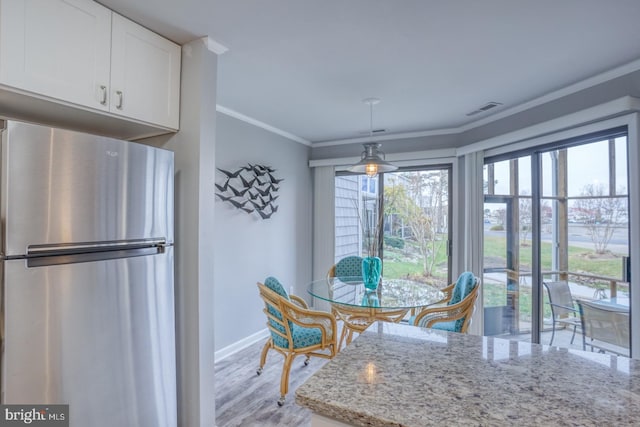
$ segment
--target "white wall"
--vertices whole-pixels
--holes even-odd
[[[222,350],[235,343],[265,329],[266,318],[262,312],[263,304],[259,297],[256,282],[263,281],[269,275],[277,277],[289,291],[292,286],[295,294],[306,297],[306,285],[311,280],[312,244],[312,175],[308,165],[309,151],[308,147],[218,112],[216,135],[216,167],[234,171],[248,163],[268,165],[276,169],[275,177],[285,179],[280,184],[277,213],[265,221],[254,214],[250,215],[226,202],[221,201],[216,197],[214,223],[216,249],[213,256],[215,296],[215,343],[216,351]],[[217,171],[216,182],[222,184],[225,176]],[[209,195],[214,198],[215,188],[212,184]]]

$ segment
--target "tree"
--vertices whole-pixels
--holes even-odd
[[[597,254],[603,254],[607,252],[607,247],[613,235],[615,225],[619,222],[625,212],[626,208],[625,201],[627,197],[611,197],[605,193],[605,188],[603,184],[596,185],[592,184],[584,185],[581,195],[584,198],[576,199],[575,204],[576,209],[580,210],[586,217],[585,226],[594,245]],[[625,191],[622,189],[617,192],[624,195]]]
[[[532,224],[532,201],[531,197],[519,197],[519,208],[518,212],[519,216],[519,225],[521,232],[520,236],[521,238],[521,246],[527,246],[527,240]],[[526,196],[526,192],[522,195]]]
[[[432,276],[436,261],[436,255],[446,240],[439,238],[438,234],[446,230],[446,206],[443,202],[447,199],[448,185],[446,172],[442,171],[432,172],[413,172],[400,174],[399,181],[396,185],[385,187],[385,215],[397,218],[410,229],[412,239],[416,242],[423,266],[423,274],[428,277]]]

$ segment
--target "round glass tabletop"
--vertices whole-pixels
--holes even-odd
[[[343,277],[341,278],[329,278],[312,282],[309,286],[308,291],[310,295],[325,301],[346,306],[367,307],[386,309],[408,309],[427,306],[440,301],[444,298],[444,294],[434,286],[407,279],[381,279],[381,283],[375,291],[368,290],[364,286],[361,277]]]

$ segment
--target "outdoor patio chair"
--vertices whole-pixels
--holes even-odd
[[[628,352],[630,335],[629,316],[629,312],[603,302],[577,300],[582,324],[583,334],[583,350],[586,350],[586,346],[590,346],[592,351],[596,348],[599,352],[603,353],[606,351],[620,355],[629,356]]]
[[[549,303],[551,307],[552,315],[552,334],[549,345],[553,345],[557,324],[573,327],[573,334],[570,342],[573,344],[577,327],[581,326],[581,322],[578,311],[575,307],[573,298],[567,281],[554,281],[550,282],[543,282],[548,292]]]
[[[337,329],[335,316],[330,313],[308,309],[307,305],[303,299],[294,295],[288,295],[285,289],[279,281],[273,277],[268,277],[264,284],[257,283],[260,295],[265,304],[264,312],[267,317],[267,325],[271,335],[263,347],[257,374],[261,374],[266,361],[268,351],[272,349],[282,354],[285,358],[281,376],[279,406],[283,405],[288,391],[289,375],[292,363],[295,357],[302,354],[306,356],[304,364],[307,365],[311,356],[315,356],[330,359],[334,357],[338,351],[337,342]]]

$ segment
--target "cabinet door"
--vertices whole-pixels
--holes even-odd
[[[121,16],[114,13],[112,19],[111,103],[110,112],[174,129],[179,129],[179,91],[181,47]]]
[[[91,0],[0,0],[0,83],[16,88],[85,106],[108,110],[108,88],[110,75],[111,11]]]

